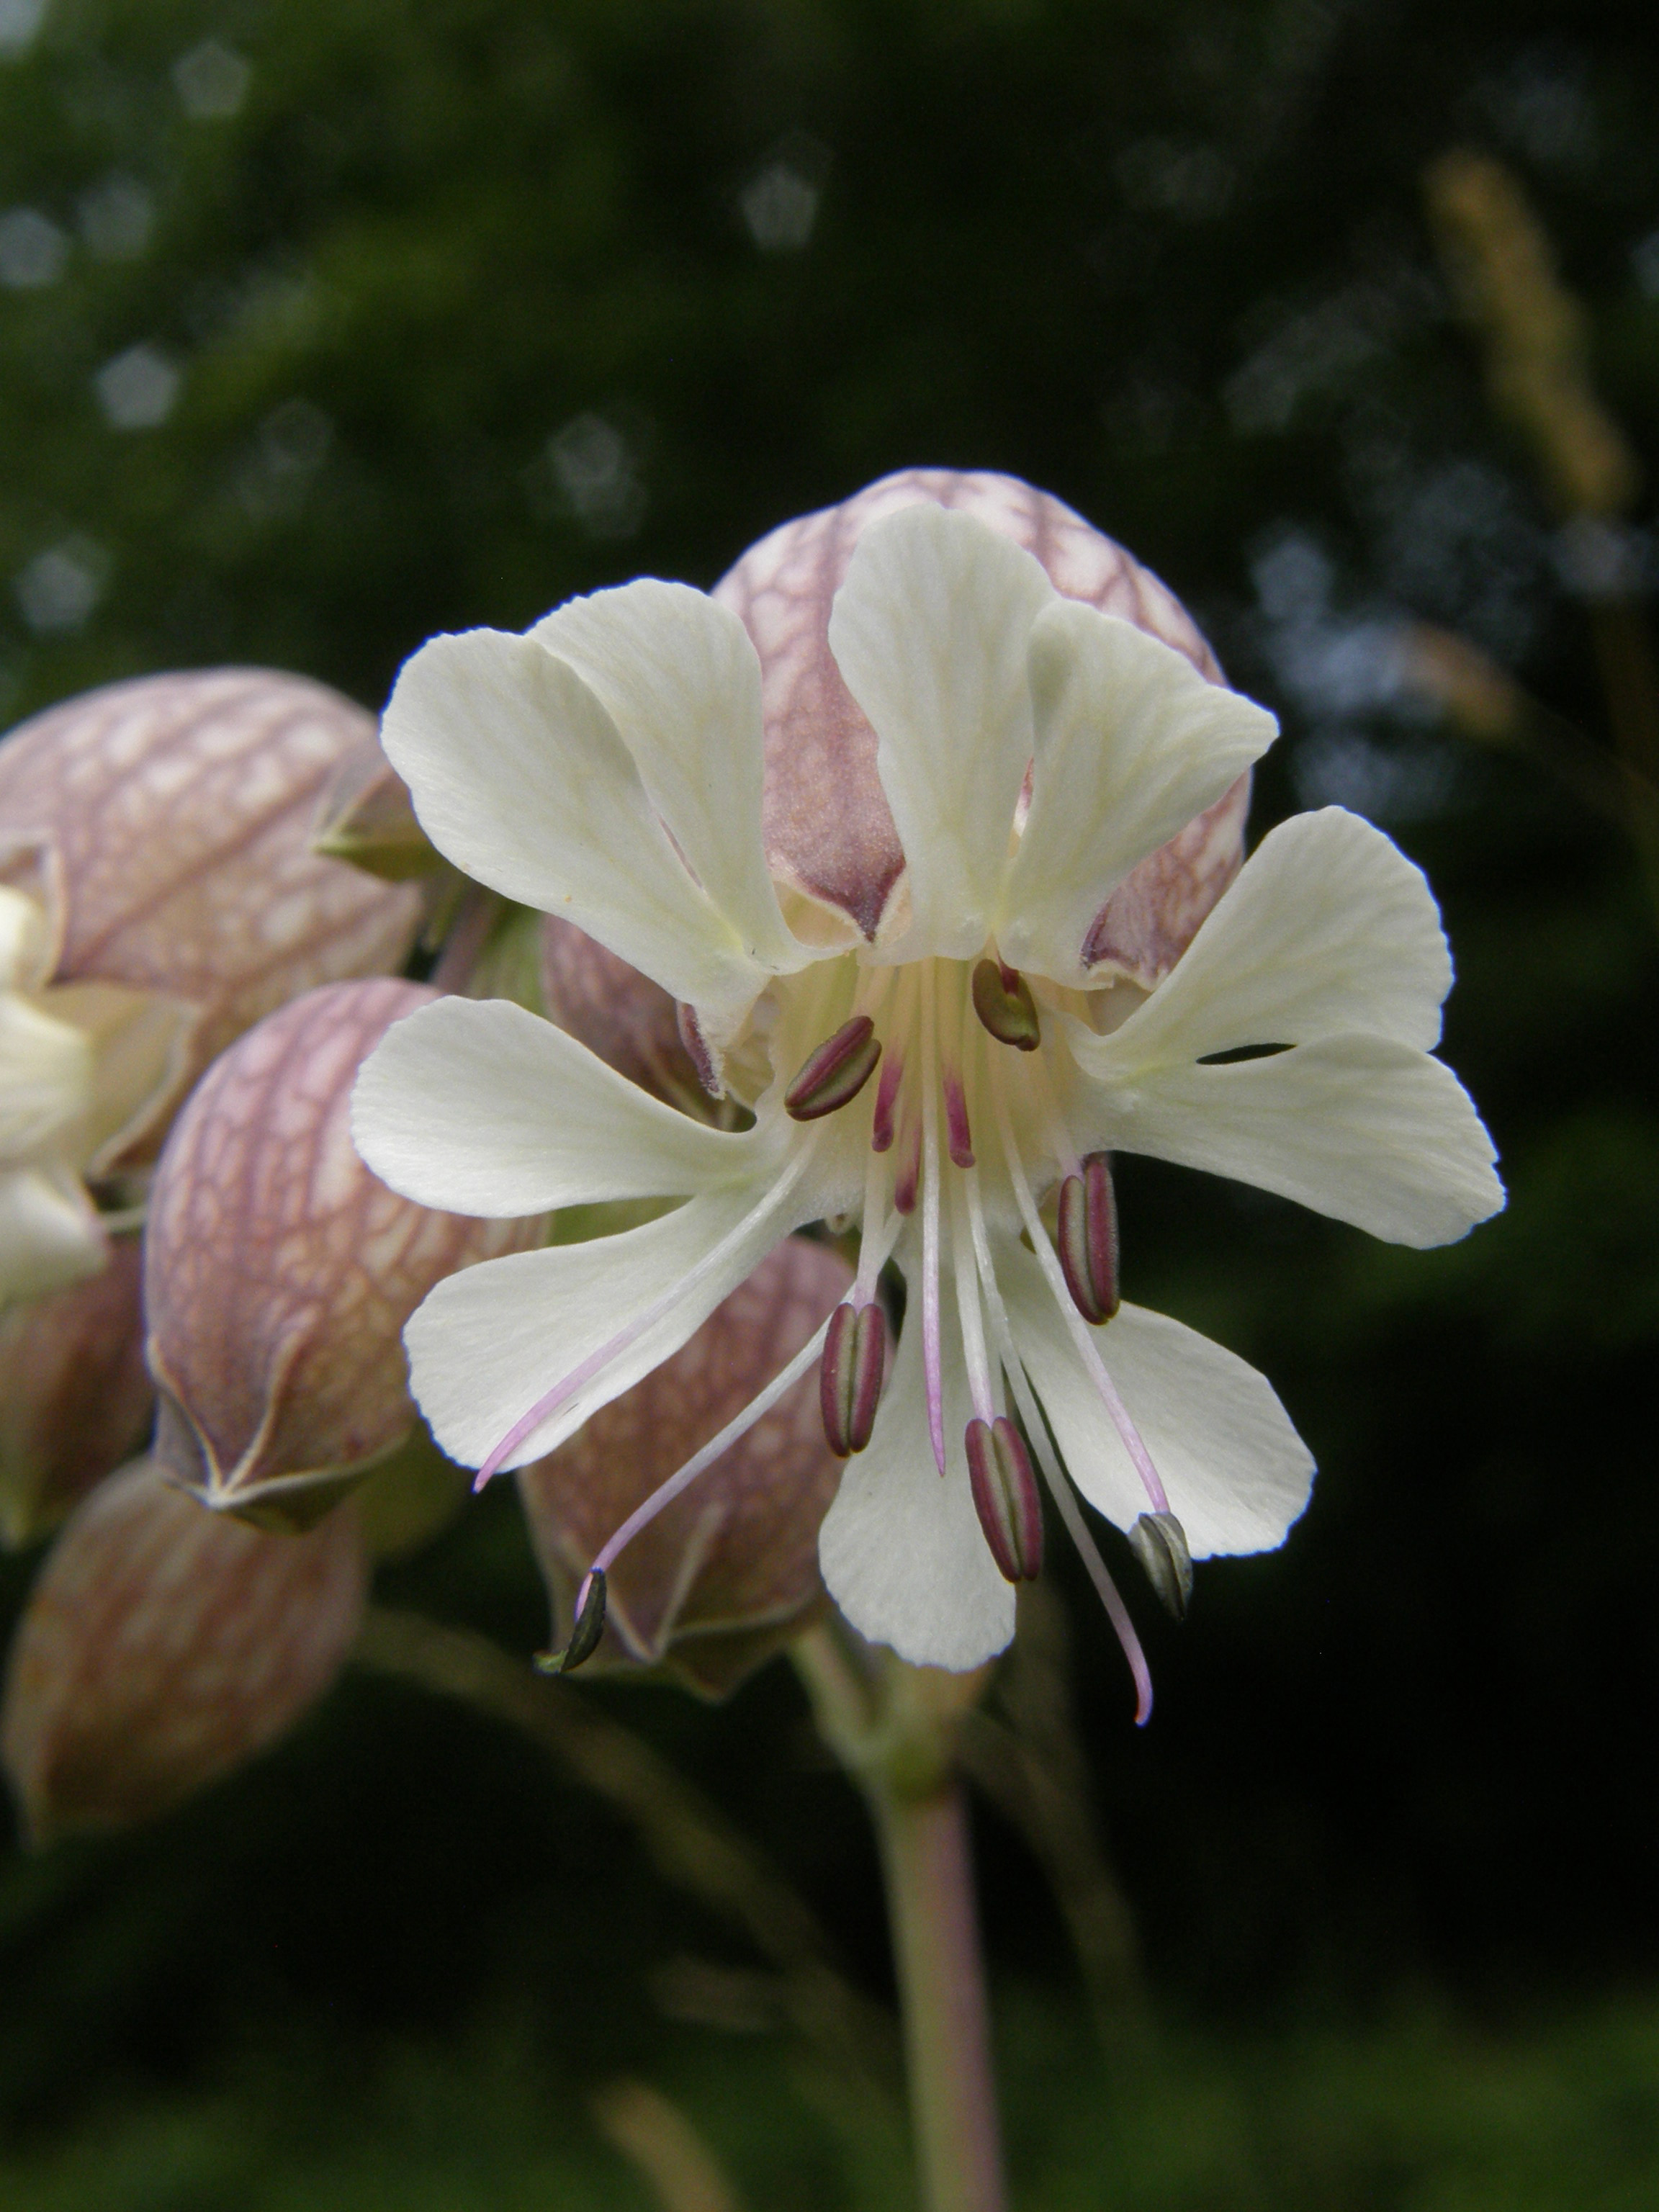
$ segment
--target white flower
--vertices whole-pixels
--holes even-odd
[[[50,984],[61,933],[50,887],[41,901],[13,886],[0,885],[0,1303],[40,1297],[100,1270],[106,1256],[105,1232],[82,1182],[129,1146],[172,1095],[180,1078],[191,1012],[161,994],[100,982]]]
[[[432,641],[402,672],[383,732],[432,841],[472,877],[582,927],[688,1005],[711,1073],[755,1113],[741,1133],[707,1127],[645,1095],[558,1030],[509,1005],[444,999],[392,1029],[359,1080],[354,1128],[365,1158],[393,1188],[437,1207],[504,1216],[618,1199],[685,1201],[627,1233],[486,1262],[438,1285],[407,1328],[415,1393],[446,1450],[488,1473],[537,1458],[673,1352],[785,1234],[819,1218],[861,1223],[860,1310],[890,1255],[908,1282],[908,1313],[867,1447],[850,1459],[820,1541],[825,1581],[854,1626],[915,1662],[967,1668],[1004,1646],[1041,1531],[1016,1411],[1074,1532],[1082,1527],[1048,1433],[1079,1490],[1178,1583],[1185,1557],[1277,1545],[1306,1501],[1313,1465],[1266,1380],[1171,1319],[1116,1303],[1108,1149],[1131,1149],[1249,1181],[1395,1241],[1425,1246],[1455,1238],[1503,1203],[1489,1139],[1434,1046],[1451,965],[1427,884],[1382,834],[1340,809],[1294,818],[1268,836],[1155,990],[1091,972],[1085,941],[1112,886],[1224,793],[1273,739],[1273,720],[1139,629],[1059,594],[1032,556],[972,518],[920,503],[866,526],[835,602],[829,641],[846,684],[878,735],[878,768],[907,864],[872,939],[792,888],[787,922],[763,847],[760,666],[741,623],[698,592],[649,580],[567,605],[521,637],[485,631]],[[837,1326],[825,1390],[831,1437],[867,1416],[881,1334]],[[1060,1185],[1060,1254],[1038,1210]]]

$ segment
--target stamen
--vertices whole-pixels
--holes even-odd
[[[1012,1583],[1038,1577],[1042,1563],[1042,1522],[1040,1498],[1028,1455],[1017,1428],[1005,1415],[990,1423],[977,1419],[968,1423],[965,1441],[973,1499],[988,1545],[1003,1578]]]
[[[1081,1162],[1081,1173],[1065,1177],[1059,1192],[1057,1249],[1062,1273],[1077,1309],[1091,1326],[1104,1324],[1118,1310],[1117,1264],[1118,1239],[1115,1202],[1108,1154],[1097,1152]]]
[[[830,1316],[776,1376],[723,1428],[632,1512],[607,1540],[593,1560],[591,1575],[603,1577],[630,1540],[751,1428],[820,1358],[834,1315]]]
[[[895,1109],[904,1072],[904,1060],[902,1050],[895,1049],[889,1054],[882,1067],[872,1119],[872,1149],[879,1154],[891,1149],[896,1133]]]
[[[947,1073],[944,1083],[949,1152],[953,1164],[962,1170],[971,1169],[975,1164],[963,1085],[958,1076]]]
[[[567,1403],[589,1381],[627,1350],[724,1261],[769,1212],[781,1204],[800,1180],[813,1156],[813,1145],[809,1140],[752,1209],[683,1277],[609,1340],[568,1372],[514,1424],[481,1465],[473,1484],[474,1492],[482,1491],[512,1453],[546,1418]]]
[[[574,1670],[592,1656],[602,1637],[607,1600],[607,1577],[602,1571],[591,1570],[580,1587],[571,1637],[562,1650],[536,1655],[534,1663],[541,1673],[562,1674]]]
[[[1093,1540],[1053,1447],[1036,1395],[1015,1350],[1006,1310],[994,1273],[975,1175],[965,1177],[976,1263],[1000,1361],[1050,1494],[1108,1614],[1134,1679],[1137,1694],[1136,1725],[1144,1726],[1151,1717],[1153,1698],[1149,1668],[1134,1626]]]
[[[1130,1669],[1137,1693],[1136,1725],[1144,1728],[1152,1715],[1153,1691],[1148,1662],[1132,1620],[1085,1520],[1081,1510],[1054,1454],[1033,1395],[1021,1369],[1010,1370],[1010,1378],[1048,1487],[1068,1534],[1106,1611]]]
[[[994,1057],[990,1071],[993,1101],[1001,1144],[1020,1213],[1037,1259],[1084,1364],[1157,1512],[1170,1511],[1168,1498],[1147,1448],[1103,1362],[1087,1326],[1073,1304],[1055,1253],[1042,1226],[1013,1132],[1002,1081],[1002,1062]]]
[[[804,1121],[818,1119],[839,1110],[857,1096],[874,1070],[883,1051],[870,1014],[856,1014],[810,1054],[784,1095],[784,1108],[794,1120]]]
[[[1026,1052],[1036,1050],[1042,1041],[1038,1013],[1028,984],[1020,972],[989,957],[981,960],[973,971],[971,988],[974,1009],[983,1026],[999,1042]]]
[[[921,966],[922,1082],[921,1104],[923,1157],[923,1219],[922,1304],[923,1358],[931,1441],[939,1473],[942,1478],[947,1468],[943,1419],[939,1284],[939,1169],[937,1115],[937,1042],[933,964],[930,960]]]
[[[830,1318],[820,1370],[820,1404],[826,1438],[831,1451],[842,1459],[862,1451],[870,1441],[884,1381],[887,1344],[885,1320],[879,1303],[872,1300],[860,1306],[850,1301],[840,1304]]]
[[[864,1199],[858,1268],[851,1296],[854,1304],[865,1305],[874,1297],[880,1269],[896,1240],[897,1223],[889,1225],[884,1219],[884,1172],[874,1152],[866,1156]]]
[[[894,1187],[894,1206],[900,1214],[907,1216],[914,1212],[917,1200],[921,1161],[921,1111],[913,1098],[908,1105],[902,1142],[903,1147]]]
[[[1129,1541],[1157,1595],[1176,1621],[1184,1621],[1189,1608],[1194,1579],[1192,1559],[1182,1525],[1172,1514],[1141,1515],[1130,1534]]]
[[[967,1221],[967,1200],[964,1186],[969,1178],[966,1176],[952,1180],[952,1250],[957,1309],[971,1397],[976,1416],[982,1425],[993,1422],[999,1410],[994,1397],[990,1364],[986,1348],[978,1279]]]

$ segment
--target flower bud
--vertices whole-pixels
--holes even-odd
[[[535,1243],[538,1224],[482,1220],[428,1210],[389,1191],[362,1163],[351,1140],[348,1110],[357,1068],[392,1023],[435,995],[428,988],[390,978],[325,986],[270,1015],[215,1063],[181,1113],[155,1174],[146,1243],[145,1282],[149,1364],[161,1399],[155,1454],[169,1473],[212,1504],[275,1525],[305,1526],[409,1432],[415,1420],[400,1332],[409,1315],[436,1281],[470,1262]]]
[[[54,1547],[27,1605],[14,1646],[0,1722],[0,1752],[37,1844],[70,1832],[117,1827],[155,1816],[249,1759],[286,1730],[331,1684],[356,1634],[365,1588],[364,1559],[351,1514],[337,1515],[303,1538],[275,1538],[209,1512],[171,1485],[150,1461],[140,1461],[102,1485],[81,1506]]]
[[[1224,679],[1207,643],[1169,590],[1124,550],[1054,498],[1005,476],[913,469],[881,479],[840,506],[790,521],[754,545],[716,586],[714,595],[743,619],[760,655],[766,750],[763,821],[769,862],[792,926],[803,936],[874,935],[903,869],[903,855],[876,768],[876,735],[843,682],[828,643],[830,610],[862,528],[883,515],[927,500],[971,515],[1030,550],[1061,593],[1132,622],[1182,653],[1212,682]],[[1085,941],[1085,957],[1107,983],[1121,975],[1150,990],[1170,969],[1241,865],[1249,775],[1140,865],[1106,898]]]
[[[817,1530],[836,1491],[840,1468],[823,1440],[817,1374],[810,1371],[720,1460],[635,1537],[609,1568],[605,1629],[596,1663],[664,1664],[702,1694],[723,1695],[803,1625],[802,1616],[822,1595],[817,1561]],[[566,1444],[518,1476],[534,1543],[560,1617],[569,1620],[572,1598],[596,1554],[631,1512],[732,1419],[805,1344],[847,1290],[850,1271],[826,1246],[792,1237],[773,1252],[672,1358],[596,1414]]]
[[[572,924],[550,915],[542,921],[541,977],[544,1007],[549,1017],[617,1071],[660,1097],[706,1115],[711,1103],[681,1035],[677,1005],[667,992]]]
[[[413,939],[420,895],[412,886],[387,884],[312,850],[313,823],[325,791],[345,757],[374,736],[373,718],[341,695],[310,680],[265,670],[225,670],[162,675],[112,685],[66,701],[19,726],[0,747],[0,881],[50,896],[58,982],[98,981],[186,1002],[195,1015],[187,1080],[260,1017],[316,984],[400,967]]]
[[[319,854],[338,860],[390,883],[413,881],[454,871],[431,844],[416,817],[409,788],[388,761],[372,727],[353,745],[334,771],[323,794],[313,830],[312,849]]]
[[[111,1241],[108,1265],[98,1274],[35,1301],[15,1304],[0,1314],[0,1540],[20,1545],[56,1523],[82,1496],[140,1448],[151,1418],[155,1394],[144,1364],[138,1239],[131,1236]]]

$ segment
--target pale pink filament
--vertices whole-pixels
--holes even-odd
[[[999,1133],[1019,1210],[1036,1255],[1078,1352],[1141,1480],[1154,1510],[1164,1514],[1170,1510],[1167,1495],[1146,1446],[1102,1360],[1089,1327],[1073,1301],[1055,1254],[1042,1226],[1014,1135],[998,1061],[992,1060],[991,1087]]]
[[[811,1137],[794,1159],[754,1207],[683,1277],[609,1340],[570,1370],[512,1426],[480,1466],[473,1487],[480,1492],[517,1447],[548,1417],[567,1403],[591,1379],[626,1351],[725,1261],[769,1211],[779,1206],[799,1181],[812,1152]]]
[[[921,978],[922,1093],[921,1103],[923,1153],[922,1198],[923,1215],[922,1297],[923,1360],[931,1441],[939,1474],[946,1474],[946,1457],[943,1416],[940,1323],[939,1247],[940,1170],[937,1105],[937,1036],[933,963],[923,963]]]
[[[1054,1452],[1042,1413],[1013,1343],[1012,1330],[994,1268],[975,1171],[964,1178],[975,1256],[1000,1359],[1044,1477],[1063,1522],[1109,1618],[1135,1684],[1137,1697],[1136,1724],[1143,1727],[1151,1717],[1154,1697],[1148,1664],[1131,1619],[1084,1520],[1081,1510]]]

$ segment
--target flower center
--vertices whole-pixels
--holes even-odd
[[[860,1265],[848,1298],[751,1406],[631,1515],[597,1555],[577,1611],[603,1605],[604,1575],[626,1542],[757,1420],[789,1384],[817,1364],[825,1438],[842,1458],[866,1449],[875,1425],[890,1351],[878,1279],[896,1246],[908,1244],[909,1327],[920,1328],[930,1449],[941,1477],[947,1472],[943,1285],[948,1267],[971,1412],[962,1439],[975,1505],[993,1559],[1011,1583],[1036,1576],[1042,1557],[1042,1517],[1033,1454],[1120,1636],[1137,1683],[1141,1720],[1150,1712],[1150,1683],[1136,1634],[1082,1519],[1020,1356],[995,1266],[996,1241],[1029,1243],[1080,1360],[1145,1488],[1165,1585],[1185,1588],[1186,1545],[1152,1457],[1103,1360],[1094,1332],[1118,1310],[1116,1216],[1108,1156],[1080,1153],[1060,1109],[1070,1062],[1056,1013],[1040,1006],[1028,981],[988,950],[977,961],[927,959],[897,967],[826,962],[799,983],[777,985],[773,1068],[799,1055],[781,1093],[785,1115],[801,1125],[802,1140],[744,1223],[696,1268],[533,1407],[484,1464],[481,1484],[534,1427],[694,1286],[763,1212],[775,1209],[811,1162],[838,1157],[852,1188],[863,1158]],[[1043,1224],[1037,1195],[1058,1182],[1056,1239]]]

